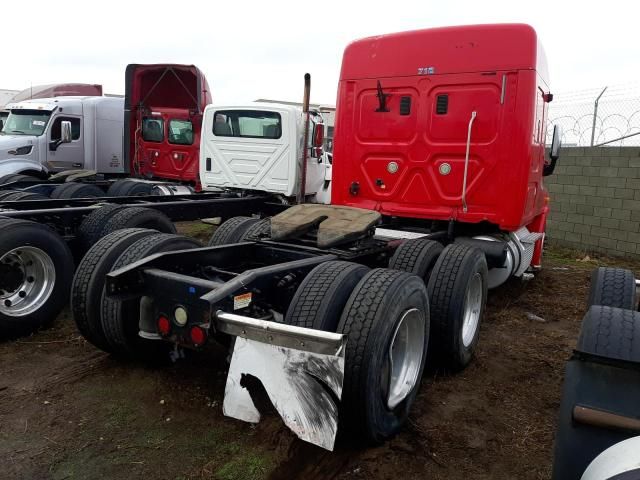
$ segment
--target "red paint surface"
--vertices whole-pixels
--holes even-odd
[[[400,33],[358,40],[347,47],[344,53],[338,93],[334,146],[332,194],[333,203],[377,210],[385,215],[470,222],[488,221],[505,230],[513,230],[530,223],[544,211],[546,195],[542,180],[547,105],[542,95],[549,92],[546,61],[533,29],[526,25],[508,24],[441,28]],[[467,187],[467,213],[462,208],[462,187],[468,124],[473,110],[478,114],[472,129]],[[386,95],[389,112],[375,112],[379,105],[376,87],[379,80]],[[448,112],[442,115],[436,113],[437,95],[448,95]],[[400,115],[401,97],[411,97],[410,115]],[[452,168],[448,175],[442,175],[439,169],[444,162]],[[400,166],[395,174],[388,171],[390,161]],[[360,185],[356,195],[349,192],[353,181]],[[503,76],[505,84],[504,104],[501,100]],[[434,73],[424,74],[431,67]]]
[[[196,66],[167,64],[145,65],[132,64],[127,66],[126,75],[125,114],[125,153],[128,157],[132,173],[146,177],[181,181],[199,186],[199,151],[202,117],[205,106],[211,102],[211,95],[207,81],[203,73]],[[167,132],[170,119],[189,120],[193,123],[193,145],[178,145],[169,143]],[[165,126],[164,141],[160,143],[144,141],[141,132],[141,123],[144,116],[163,117]]]

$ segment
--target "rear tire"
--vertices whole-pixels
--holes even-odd
[[[102,230],[109,219],[117,212],[125,208],[124,206],[112,204],[106,204],[95,210],[85,217],[82,221],[77,232],[77,237],[84,252],[85,251],[89,250],[101,237]]]
[[[283,323],[324,331],[335,332],[343,310],[356,285],[369,270],[366,266],[344,261],[329,261],[316,266],[303,280],[297,290],[288,308]]]
[[[9,174],[0,177],[0,185],[21,181],[38,182],[41,180],[31,175],[17,174]]]
[[[341,316],[337,331],[348,336],[345,355],[345,373],[340,411],[341,428],[357,442],[367,444],[380,444],[397,433],[405,423],[418,391],[426,359],[429,331],[429,305],[426,288],[423,281],[417,276],[391,269],[374,269],[364,276],[353,291]],[[402,368],[394,381],[390,373],[390,365]],[[389,360],[391,354],[394,358],[393,365]]]
[[[636,310],[638,305],[636,295],[635,277],[632,271],[626,269],[605,267],[600,267],[592,271],[590,292],[587,303],[589,307],[593,305],[599,305],[632,310]]]
[[[261,219],[243,216],[237,216],[229,219],[223,223],[215,230],[208,243],[208,246],[217,246],[237,243],[241,241],[242,237],[249,228],[261,221]]]
[[[158,340],[148,340],[139,336],[139,326],[140,298],[125,300],[117,300],[109,298],[103,293],[101,302],[102,324],[109,347],[112,353],[119,356],[153,362],[166,356],[171,347],[170,343]],[[113,266],[112,271],[118,269],[156,253],[195,248],[202,246],[199,242],[188,237],[168,234],[155,234],[141,239],[129,246],[120,256]]]
[[[30,221],[13,219],[1,219],[0,224],[0,277],[2,281],[0,288],[0,337],[12,337],[32,332],[54,320],[66,303],[72,279],[74,262],[71,252],[62,238],[53,230],[45,225]]]
[[[444,247],[439,243],[435,241],[426,239],[411,239],[402,243],[395,251],[389,262],[389,268],[404,271],[415,274],[422,278],[427,283],[434,266]]]
[[[13,195],[18,191],[14,190],[3,190],[1,191],[0,192],[0,201],[5,201],[5,198],[9,196]]]
[[[138,207],[127,207],[116,212],[107,219],[101,232],[102,237],[117,230],[125,228],[147,228],[156,230],[163,233],[176,233],[175,226],[167,216],[163,213],[154,209]]]
[[[271,227],[270,218],[266,218],[261,220],[250,225],[244,232],[240,237],[239,241],[247,241],[258,240],[270,237],[271,231]]]
[[[15,191],[14,193],[2,196],[2,201],[20,201],[41,200],[46,200],[49,198],[38,193],[19,191]]]
[[[117,180],[111,184],[107,190],[106,195],[106,196],[110,197],[114,197],[121,196],[120,191],[129,181],[128,179],[119,179],[121,180]]]
[[[111,271],[113,265],[124,251],[131,245],[141,239],[157,233],[148,229],[124,229],[115,232],[101,239],[91,247],[79,264],[74,277],[71,290],[71,305],[72,315],[80,333],[91,343],[98,348],[104,351],[111,352],[109,345],[106,339],[101,320],[101,301],[104,288],[106,274]]]
[[[116,190],[114,188],[115,196],[144,196],[151,195],[151,190],[153,189],[154,185],[150,183],[137,181],[133,180],[123,180],[125,181],[120,181],[121,183]],[[114,186],[112,185],[110,189]]]
[[[105,192],[97,186],[92,184],[84,183],[69,182],[58,186],[53,190],[50,196],[51,199],[66,199],[89,198],[105,197]]]
[[[479,339],[480,326],[487,298],[487,263],[484,254],[477,248],[463,244],[450,244],[443,250],[434,267],[428,283],[428,288],[431,310],[432,333],[431,338],[431,353],[436,355],[441,365],[456,371],[464,369],[472,359]]]

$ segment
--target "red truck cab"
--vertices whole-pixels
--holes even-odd
[[[543,183],[547,111],[551,98],[545,54],[532,27],[521,24],[504,24],[438,28],[371,37],[352,42],[345,50],[339,84],[334,145],[334,171],[342,172],[333,179],[332,203],[376,210],[384,215],[471,223],[488,222],[504,231],[514,231],[525,225],[533,232],[543,232],[548,196]]]
[[[131,64],[126,68],[125,119],[124,152],[133,174],[149,178],[172,180],[190,184],[199,189],[199,159],[200,131],[204,109],[211,101],[211,93],[205,76],[198,68],[192,65],[160,64],[147,65]]]

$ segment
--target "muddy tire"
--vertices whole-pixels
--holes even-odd
[[[287,310],[284,320],[287,324],[327,331],[335,332],[343,310],[356,285],[369,270],[366,266],[344,261],[329,261],[316,266],[303,280],[297,290]]]
[[[40,180],[34,176],[21,174],[9,174],[0,177],[0,185],[21,181],[39,182]]]
[[[130,245],[143,238],[158,233],[148,229],[124,229],[115,232],[101,239],[91,247],[79,264],[73,279],[70,302],[73,318],[79,331],[88,341],[101,350],[109,352],[110,348],[105,336],[101,320],[101,301],[105,283],[105,277],[119,257]]]
[[[640,323],[640,312],[596,305],[590,307],[584,318],[574,355],[567,364],[564,377],[562,397],[558,417],[554,446],[554,461],[552,478],[556,480],[579,480],[590,462],[605,449],[618,442],[634,436],[633,432],[619,429],[607,428],[582,421],[575,416],[575,407],[584,407],[630,418],[637,418],[640,401],[640,335],[638,327]]]
[[[345,375],[339,416],[343,432],[359,443],[370,445],[380,444],[397,433],[405,423],[418,391],[426,359],[429,331],[429,305],[426,288],[423,281],[415,275],[390,269],[374,269],[364,276],[353,291],[342,314],[337,331],[347,335],[345,358]],[[394,368],[395,379],[389,374],[392,363]],[[391,353],[394,359],[393,363],[389,361]]]
[[[171,344],[163,341],[145,339],[139,336],[139,326],[140,298],[121,300],[112,299],[103,294],[101,302],[101,312],[102,324],[110,351],[117,356],[153,362],[167,357]],[[168,234],[155,234],[141,239],[129,246],[120,256],[113,266],[112,271],[156,253],[195,248],[200,247],[200,243],[194,239],[184,236]]]
[[[66,304],[73,274],[74,264],[72,254],[63,239],[53,230],[45,225],[30,221],[14,219],[0,219],[0,278],[3,282],[0,286],[0,338],[13,337],[31,332],[52,322]]]
[[[144,228],[153,229],[163,233],[176,233],[175,226],[167,216],[163,213],[154,209],[138,207],[127,207],[116,212],[107,220],[101,232],[102,237],[117,230],[125,228]]]
[[[397,248],[389,262],[389,268],[404,271],[415,274],[422,278],[427,283],[434,266],[444,247],[439,243],[435,241],[426,239],[412,239],[404,242]]]
[[[89,198],[105,197],[105,192],[97,186],[92,184],[69,182],[70,183],[65,183],[58,186],[51,192],[50,197],[52,199],[66,199]]]
[[[100,207],[92,212],[84,218],[79,227],[77,233],[77,238],[84,252],[85,251],[89,250],[101,237],[105,224],[116,212],[125,208],[124,206],[112,204],[108,204]]]
[[[431,311],[431,352],[442,366],[458,371],[466,367],[472,359],[479,339],[480,325],[485,307],[487,295],[487,264],[485,256],[479,249],[463,244],[450,244],[443,250],[434,267],[428,283],[428,288]]]
[[[600,267],[592,271],[590,292],[587,303],[589,307],[593,305],[600,305],[625,309],[636,310],[638,305],[636,294],[635,278],[633,272],[627,269],[604,267]]]
[[[271,224],[269,218],[266,218],[251,224],[244,232],[240,237],[239,241],[249,241],[258,240],[270,237],[271,233]]]
[[[20,201],[41,200],[47,200],[48,197],[37,193],[29,192],[17,191],[11,194],[4,195],[1,200],[4,201]]]
[[[229,219],[220,225],[213,233],[208,243],[208,246],[217,246],[231,244],[240,242],[243,235],[250,227],[260,222],[261,219],[243,216],[237,216]]]

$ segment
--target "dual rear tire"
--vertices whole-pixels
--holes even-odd
[[[471,362],[479,340],[480,324],[486,306],[488,271],[486,259],[482,251],[464,243],[453,243],[444,248],[436,241],[424,239],[414,239],[403,242],[396,250],[390,260],[389,267],[415,274],[424,280],[427,286],[431,312],[431,323],[430,360],[445,368],[455,371],[462,370]]]
[[[426,288],[421,278],[408,273],[382,268],[370,270],[362,265],[341,261],[330,261],[318,265],[305,278],[297,290],[285,316],[285,322],[297,326],[341,333],[347,335],[347,345],[345,353],[345,377],[339,416],[343,433],[364,444],[380,444],[397,433],[405,422],[418,390],[426,360],[429,331],[429,309]]]
[[[99,240],[87,253],[80,263],[73,280],[71,299],[73,318],[79,330],[88,341],[100,349],[120,357],[129,358],[152,362],[167,357],[169,343],[145,339],[139,336],[139,325],[138,321],[141,297],[119,300],[108,298],[105,294],[106,274],[155,253],[200,247],[200,243],[193,239],[178,235],[160,233],[151,229],[131,228],[116,231]]]

